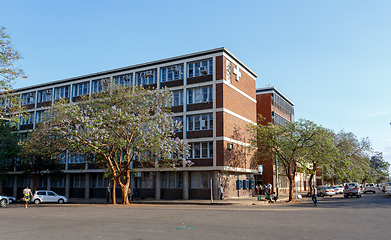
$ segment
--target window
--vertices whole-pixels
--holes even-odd
[[[55,98],[53,99],[57,100],[60,99],[64,99],[69,98],[69,86],[65,86],[63,87],[59,87],[55,88]]]
[[[47,115],[48,114],[44,111],[37,111],[36,114],[36,118],[35,122],[37,123],[41,123],[42,122],[46,119]]]
[[[177,91],[173,91],[172,93],[173,99],[172,106],[176,106],[183,105],[183,90],[179,90]]]
[[[33,124],[33,119],[34,113],[33,112],[29,113],[26,113],[30,115],[21,118],[21,125],[32,124]]]
[[[145,172],[141,174],[143,175],[142,176],[140,180],[139,178],[138,184],[138,188],[154,188],[154,174],[151,172]]]
[[[85,174],[74,174],[72,179],[71,179],[72,181],[71,186],[74,188],[83,188],[85,185]]]
[[[48,90],[43,90],[38,92],[38,103],[43,102],[52,101],[52,90],[50,89],[46,89]]]
[[[64,153],[57,155],[56,158],[61,164],[65,164],[66,162],[66,157],[67,155],[64,151]]]
[[[170,81],[182,79],[184,78],[183,73],[183,65],[176,65],[172,66],[161,68],[161,82],[165,82]]]
[[[94,188],[105,188],[107,185],[107,178],[104,178],[103,173],[91,173],[91,187]]]
[[[157,71],[156,69],[154,70],[150,70],[136,73],[136,85],[139,86],[145,85],[156,84],[157,82]]]
[[[187,129],[189,131],[208,130],[214,129],[213,128],[213,114],[211,113],[209,114],[205,114],[188,116],[188,120]]]
[[[181,127],[178,129],[173,130],[176,132],[182,132],[183,130],[183,117],[181,116],[177,116],[179,117],[174,117],[174,121],[180,124]]]
[[[114,85],[123,87],[124,86],[132,86],[133,84],[133,78],[132,74],[127,75],[117,76],[113,77],[113,83]]]
[[[198,103],[209,102],[213,101],[213,90],[212,86],[205,86],[207,87],[193,88],[188,90],[188,104]]]
[[[182,188],[182,173],[178,172],[162,172],[161,175],[161,188],[165,189],[166,188]]]
[[[65,186],[65,180],[63,177],[62,179],[53,181],[51,183],[52,187],[55,187],[53,188],[57,187],[64,188]]]
[[[78,153],[71,153],[69,156],[69,163],[85,163],[87,159],[86,155],[85,155]]]
[[[188,77],[195,77],[204,75],[213,74],[213,61],[211,58],[210,60],[206,60],[189,63],[188,64]]]
[[[206,189],[210,188],[209,179],[209,172],[191,172],[191,177],[190,175],[191,181],[191,188],[193,189],[197,189],[202,188]]]
[[[88,95],[90,91],[89,89],[90,87],[90,83],[88,82],[84,82],[86,83],[82,83],[73,85],[73,97],[83,96],[84,95]]]
[[[24,93],[26,94],[22,94],[22,97],[21,95],[22,100],[21,104],[22,106],[25,105],[34,104],[35,102],[35,93]]]
[[[109,78],[105,78],[103,79],[92,81],[92,93],[98,93],[104,91],[106,84],[110,82],[110,79]]]
[[[40,176],[38,183],[38,187],[46,188],[47,186],[47,178],[41,177]]]
[[[189,151],[190,157],[188,158],[213,158],[213,142],[203,142],[199,143],[193,143],[189,144],[191,145],[190,153]]]

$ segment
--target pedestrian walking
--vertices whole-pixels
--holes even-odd
[[[313,189],[312,200],[315,206],[317,206],[317,190],[314,184]]]
[[[223,200],[224,189],[222,183],[220,186],[220,200]]]
[[[272,193],[272,184],[268,183],[267,187],[267,191],[269,195]]]
[[[265,194],[266,196],[267,192],[267,187],[266,182],[263,186],[263,194]]]
[[[28,186],[26,186],[26,187],[23,191],[23,196],[22,201],[26,202],[25,203],[24,205],[26,209],[28,205],[28,203],[31,199],[32,195],[32,193]]]

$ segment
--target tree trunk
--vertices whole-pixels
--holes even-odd
[[[112,204],[114,204],[115,206],[116,202],[116,190],[115,192],[116,187],[115,186],[116,183],[113,179],[112,184]]]
[[[290,175],[290,177],[288,177],[289,181],[289,195],[288,202],[289,202],[293,201],[293,197],[294,181],[294,177],[293,179]]]
[[[313,185],[312,181],[314,176],[314,174],[310,174],[309,183],[310,196],[312,197],[313,193]]]
[[[33,178],[33,188],[34,194],[37,190],[38,180],[40,174],[38,174],[35,172],[34,171]]]
[[[125,180],[125,184],[121,184],[122,196],[122,204],[124,205],[129,204],[129,189],[131,176],[130,174],[130,170],[126,170],[126,172],[125,176],[126,176]]]

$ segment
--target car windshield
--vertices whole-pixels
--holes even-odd
[[[326,190],[330,190],[332,188],[328,187],[325,187]]]

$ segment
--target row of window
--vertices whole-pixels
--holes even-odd
[[[71,88],[70,86],[54,87],[54,96],[52,97],[53,93],[52,89],[38,91],[36,99],[38,103],[50,101],[53,99],[56,100],[63,98],[70,98]],[[188,63],[188,77],[195,77],[205,75],[213,74],[213,61],[211,60],[206,60]],[[160,74],[161,82],[165,82],[177,80],[184,78],[184,66],[182,64],[160,68]],[[144,85],[157,84],[157,69],[147,70],[148,71],[138,72],[135,75],[135,85],[140,86]],[[90,94],[90,82],[85,82],[72,85],[72,92],[73,97],[76,97]],[[120,86],[133,86],[133,74],[126,74],[128,75],[114,76],[113,79],[113,84]],[[29,93],[21,94],[21,101],[22,105],[27,105],[35,103],[36,92]],[[94,93],[102,92],[104,87],[104,82],[110,79],[103,79],[101,80],[96,80],[92,81],[92,86],[91,91]],[[205,92],[201,93],[205,95]]]
[[[213,100],[213,86],[204,86],[200,87],[187,89],[187,103],[190,104],[210,102],[214,101]],[[73,97],[76,97],[89,94],[89,82],[78,84],[73,86]],[[184,90],[177,90],[172,92],[173,96],[172,105],[175,106],[183,105],[183,98]],[[55,88],[55,100],[62,98],[69,98],[68,86],[60,89]],[[51,91],[50,92],[40,91],[38,93],[38,103],[42,102],[51,101]],[[24,98],[23,96],[29,94],[22,94],[22,105],[34,104],[34,96]],[[93,84],[93,91],[96,92],[104,90],[100,81],[100,84],[96,85]],[[119,86],[123,86],[127,84],[122,77],[116,80]],[[28,99],[28,102],[23,100]]]
[[[213,130],[213,116],[212,112],[207,114],[203,114],[193,115],[187,116],[187,131],[191,131],[208,130]],[[176,116],[178,117],[174,117],[174,120],[182,126],[183,126],[183,117],[181,116]],[[184,130],[182,129],[176,129],[175,132],[181,132]]]
[[[183,183],[182,172],[161,172],[161,189],[180,189],[183,187]],[[195,189],[206,188],[210,188],[209,177],[209,172],[190,172],[190,188]],[[136,178],[136,188],[154,188],[156,182],[155,178],[155,174],[151,172],[146,172],[142,173],[140,178]],[[103,175],[103,173],[90,173],[90,188],[106,188],[108,185],[108,180]],[[85,174],[71,174],[70,179],[70,187],[75,188],[84,188],[86,183]],[[66,182],[65,178],[61,178],[63,179],[52,181],[51,183],[51,187],[56,188],[65,188]],[[19,187],[24,187],[31,184],[31,178],[27,177],[25,178],[19,178],[17,183]],[[48,183],[48,178],[40,178],[38,184],[38,188],[46,188]],[[14,180],[10,176],[5,182],[4,187],[13,187]]]
[[[211,85],[203,87],[187,89],[187,98],[188,104],[193,104],[198,103],[209,102],[213,101],[213,89]],[[183,90],[172,91],[172,106],[178,106],[183,105]],[[21,119],[21,125],[33,124],[34,117],[32,113],[30,115],[25,117]],[[35,123],[39,123],[44,121],[45,113],[44,111],[37,111],[35,115]],[[80,94],[86,92],[89,84],[82,85],[77,85],[79,86],[75,92],[75,93]],[[200,130],[199,128],[194,130]],[[193,127],[196,128],[198,127]]]

